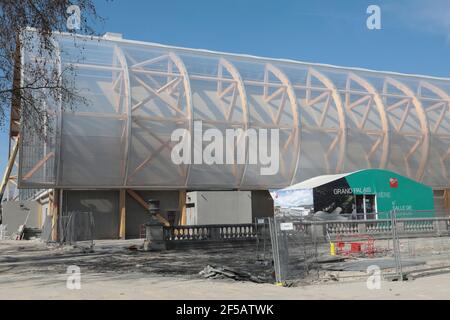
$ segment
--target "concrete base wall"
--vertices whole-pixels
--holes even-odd
[[[119,191],[115,190],[65,190],[63,198],[63,214],[65,215],[72,211],[78,211],[93,212],[95,227],[94,231],[96,239],[115,239],[119,238],[119,226],[120,222],[119,209]],[[134,199],[127,194],[126,199],[126,239],[140,238],[140,226],[149,221],[149,216],[145,209]],[[179,191],[135,191],[145,200],[152,199],[156,199],[160,201],[161,214],[167,218],[167,210],[178,210]]]
[[[258,190],[256,191],[251,191],[252,199],[252,215],[253,221],[258,218],[273,217],[274,215],[274,205],[273,200],[268,190]]]
[[[41,212],[41,207],[39,203],[35,201],[6,201],[1,204],[2,208],[2,224],[7,226],[7,235],[10,236],[18,231],[19,226],[25,224],[26,220],[26,226],[32,228],[39,228],[39,216]]]
[[[186,211],[187,217],[187,225],[200,225],[223,224],[244,224],[252,222],[251,199],[251,191],[195,191],[193,192],[188,192],[186,201],[187,207]]]

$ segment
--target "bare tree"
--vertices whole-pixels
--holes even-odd
[[[79,102],[83,102],[83,98],[74,86],[74,74],[70,66],[62,68],[57,62],[59,58],[59,49],[52,36],[53,32],[74,32],[90,35],[95,33],[93,27],[97,21],[102,20],[98,15],[92,0],[0,0],[0,127],[6,127],[7,112],[11,112],[11,119],[25,119],[25,123],[39,134],[45,133],[52,114],[43,106],[50,101],[60,101],[64,106],[69,108]],[[80,14],[79,28],[75,30],[69,30],[68,20],[72,14],[68,8],[75,5]],[[11,121],[11,130],[19,130],[16,123]],[[24,60],[22,55],[24,51],[30,59]],[[31,27],[34,32],[27,32]]]

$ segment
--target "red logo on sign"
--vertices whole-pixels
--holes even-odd
[[[390,181],[390,187],[393,188],[398,188],[398,179],[396,178],[390,178],[389,183]]]

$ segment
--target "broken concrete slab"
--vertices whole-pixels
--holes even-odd
[[[261,283],[266,282],[258,277],[246,272],[240,271],[233,269],[225,267],[217,267],[208,265],[203,269],[198,274],[204,278],[211,279],[231,279],[237,281],[249,281],[257,283]]]

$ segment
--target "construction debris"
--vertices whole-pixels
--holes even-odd
[[[217,267],[208,265],[198,274],[204,278],[211,279],[232,279],[236,281],[249,281],[257,283],[263,283],[264,281],[258,277],[256,277],[246,272],[238,271],[225,267]]]

